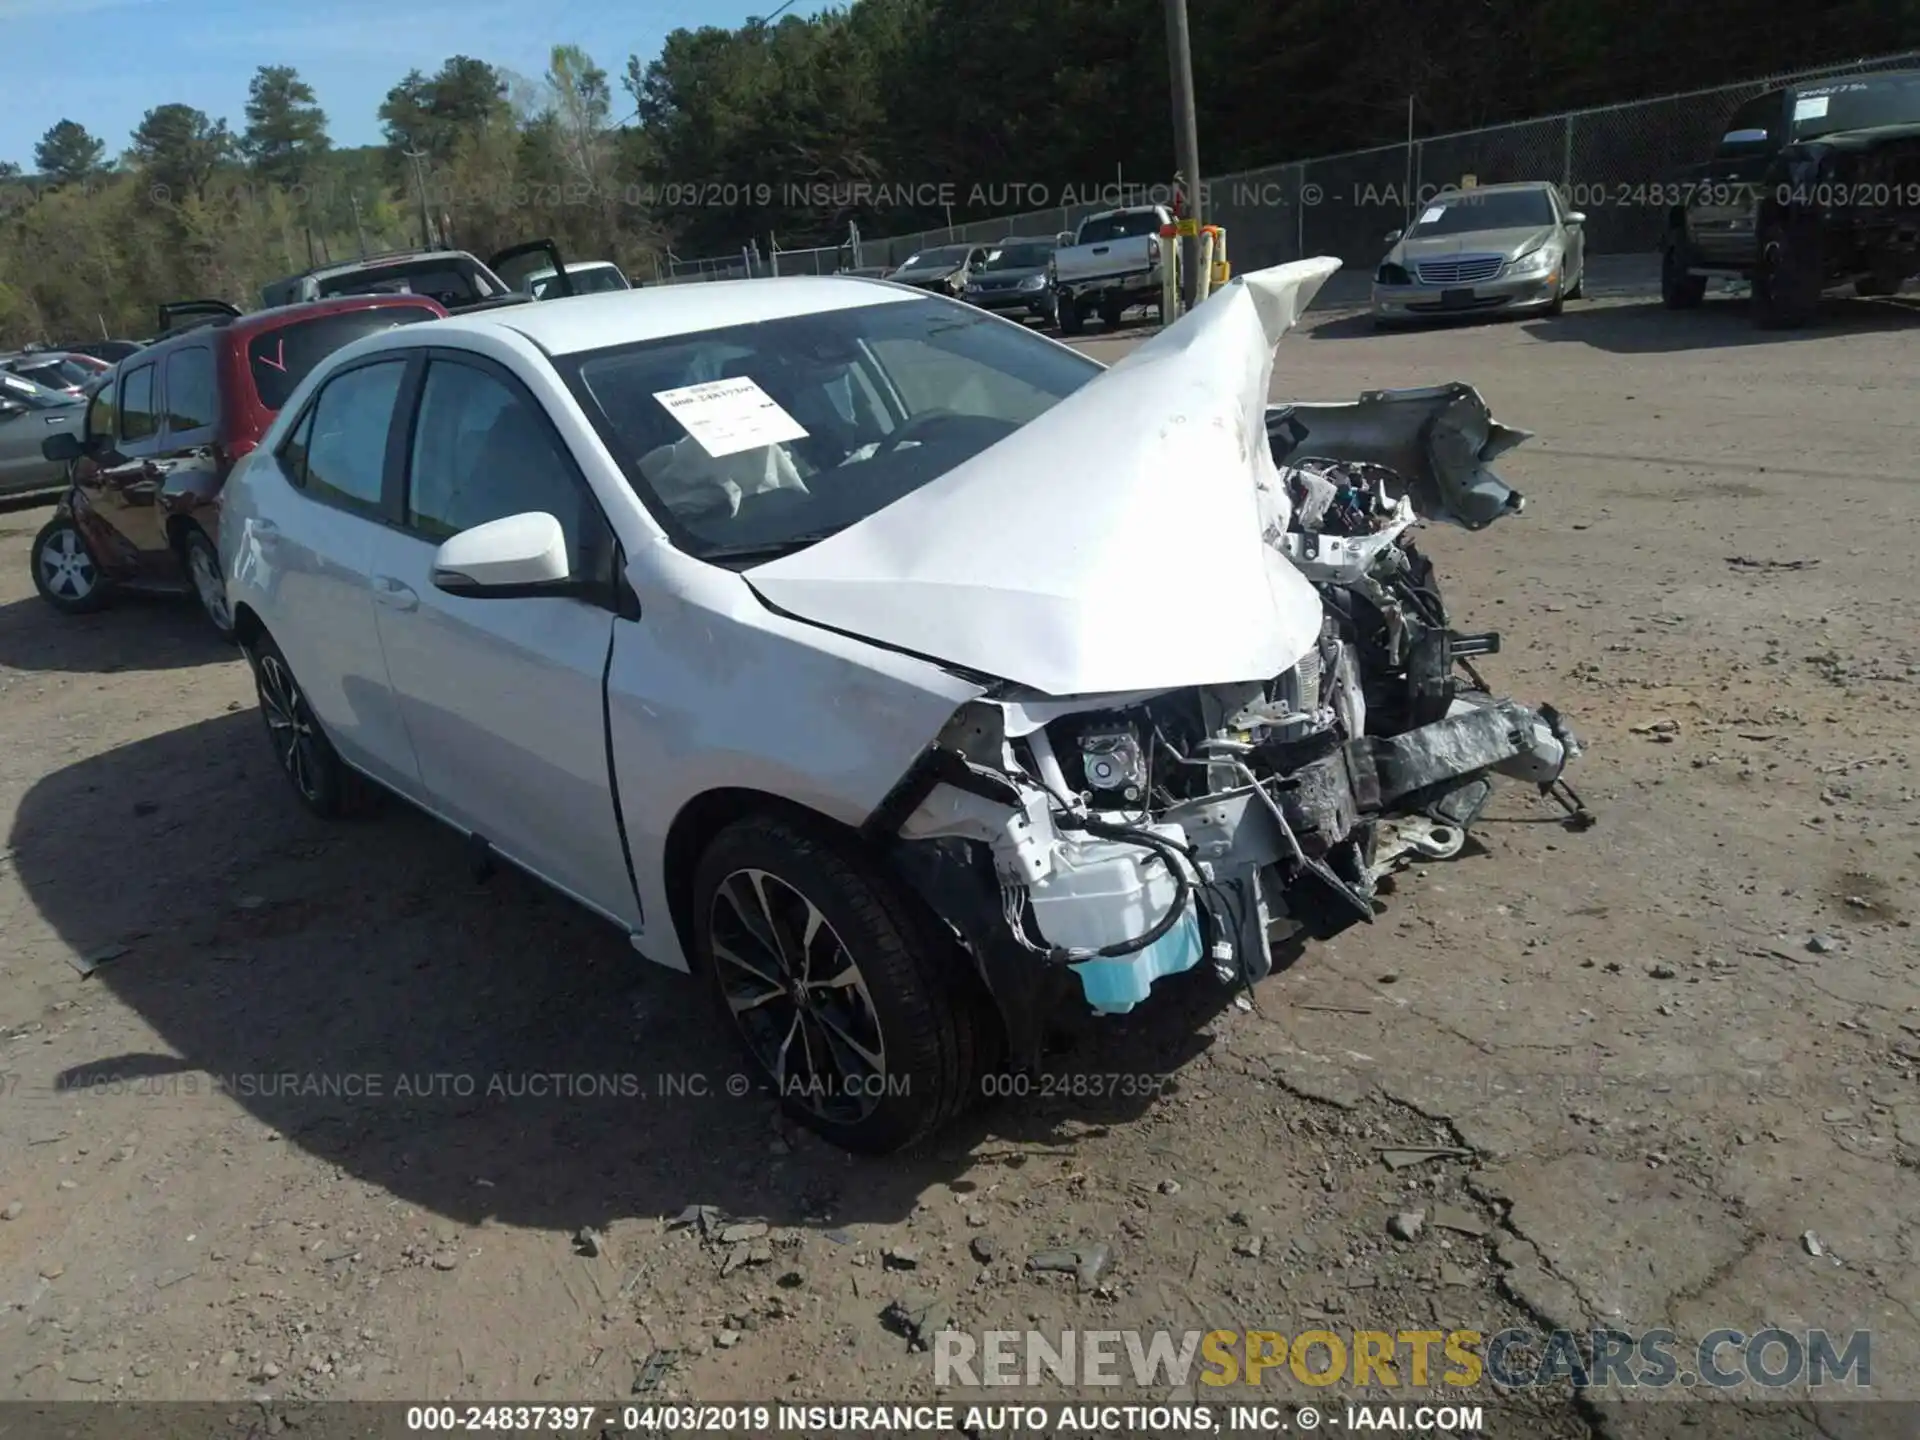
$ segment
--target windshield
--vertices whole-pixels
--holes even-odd
[[[1008,245],[992,253],[982,268],[988,271],[1027,269],[1037,269],[1046,265],[1053,252],[1053,246],[1049,244]]]
[[[1161,222],[1158,213],[1151,210],[1142,210],[1092,218],[1083,224],[1077,235],[1077,244],[1083,245],[1105,243],[1118,239],[1133,238],[1158,234]]]
[[[397,325],[435,319],[437,313],[423,306],[386,306],[305,319],[256,334],[248,344],[249,368],[260,403],[269,410],[279,411],[301,381],[320,360],[353,341]]]
[[[75,403],[70,395],[50,390],[14,374],[0,373],[0,397],[18,402],[34,409],[54,408]]]
[[[1799,140],[1845,131],[1895,125],[1920,124],[1920,75],[1902,75],[1890,77],[1877,77],[1805,88],[1795,92],[1792,113],[1792,138]]]
[[[912,256],[898,268],[902,271],[957,265],[964,261],[970,251],[970,247],[956,246],[939,248],[918,253]]]
[[[1427,206],[1409,233],[1410,238],[1428,238],[1483,231],[1546,226],[1555,223],[1555,215],[1546,190],[1531,189],[1515,191],[1476,192],[1468,191],[1444,195]]]
[[[75,362],[62,359],[19,364],[14,367],[14,373],[39,385],[58,390],[82,385],[92,378],[96,372]]]
[[[574,391],[638,494],[684,550],[718,562],[760,560],[800,548],[863,519],[965,462],[1038,416],[1102,371],[1098,363],[1027,332],[939,300],[912,300],[798,316],[596,352],[562,362]]]

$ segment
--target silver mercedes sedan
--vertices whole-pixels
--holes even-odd
[[[1425,203],[1410,229],[1393,231],[1385,238],[1391,247],[1374,275],[1371,310],[1376,326],[1478,312],[1560,313],[1565,300],[1580,298],[1584,279],[1584,214],[1569,209],[1557,187],[1548,182],[1521,182],[1445,192]]]

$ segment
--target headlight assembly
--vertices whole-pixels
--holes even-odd
[[[1557,268],[1560,260],[1560,254],[1557,248],[1551,245],[1544,245],[1509,263],[1507,273],[1515,278],[1547,274]]]

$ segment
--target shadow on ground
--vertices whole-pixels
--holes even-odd
[[[1668,311],[1657,301],[1570,309],[1557,318],[1523,322],[1528,335],[1539,340],[1585,344],[1614,354],[1651,354],[1780,344],[1851,334],[1920,329],[1920,297],[1882,299],[1829,298],[1815,323],[1795,330],[1765,330],[1754,326],[1746,300],[1710,298],[1694,311]]]
[[[94,674],[172,670],[234,660],[239,651],[217,638],[192,597],[128,593],[98,612],[82,615],[63,615],[36,595],[0,605],[0,667],[25,671]]]
[[[270,756],[257,715],[249,709],[136,742],[48,775],[23,798],[9,842],[23,886],[40,912],[74,948],[128,947],[93,974],[157,1033],[159,1045],[84,1059],[62,1081],[73,1088],[124,1082],[223,1090],[264,1126],[321,1159],[447,1219],[470,1225],[486,1218],[561,1230],[709,1204],[791,1225],[902,1220],[927,1188],[996,1153],[1009,1165],[1036,1163],[1096,1127],[1135,1121],[1209,1040],[1202,1028],[1229,998],[1210,982],[1178,987],[1141,1017],[1103,1023],[1024,1096],[970,1116],[921,1154],[859,1162],[806,1136],[782,1159],[772,1103],[763,1093],[729,1094],[729,1079],[745,1068],[694,979],[641,961],[616,931],[516,872],[475,883],[458,837],[396,801],[368,820],[332,828],[300,809]],[[1074,1085],[1074,1074],[1136,1077],[1129,1087]]]

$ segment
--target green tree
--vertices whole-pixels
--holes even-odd
[[[546,80],[552,96],[552,111],[560,133],[562,150],[575,177],[596,188],[601,183],[605,166],[611,98],[607,72],[597,66],[581,47],[559,44],[552,49]]]
[[[259,176],[271,183],[288,187],[310,181],[320,158],[330,150],[326,113],[317,105],[314,91],[290,65],[261,66],[250,83],[241,148]]]
[[[378,112],[389,149],[397,156],[409,150],[422,152],[438,165],[451,161],[462,140],[491,124],[512,123],[512,110],[507,99],[507,84],[502,74],[486,62],[465,56],[453,56],[431,78],[414,69],[389,91]]]
[[[216,166],[230,154],[234,144],[224,119],[212,122],[204,112],[185,104],[171,103],[148,110],[132,138],[132,156],[149,181],[153,198],[179,200],[190,194],[204,200],[206,184]]]
[[[0,181],[19,179],[23,171],[17,162],[0,161]]]
[[[84,181],[101,168],[106,143],[94,137],[79,123],[69,119],[61,119],[45,133],[34,149],[35,162],[41,173],[61,183]]]

